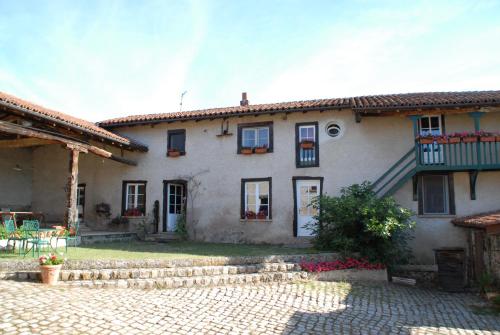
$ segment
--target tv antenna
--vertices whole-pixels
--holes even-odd
[[[180,107],[179,111],[182,112],[183,99],[185,94],[188,92],[186,91],[185,91],[181,94],[180,101]]]

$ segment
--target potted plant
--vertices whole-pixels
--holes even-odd
[[[256,218],[256,213],[252,211],[246,211],[245,214],[245,218],[251,220],[257,219]]]
[[[460,134],[456,133],[452,133],[447,136],[448,138],[448,143],[453,144],[459,143],[461,142],[461,138]]]
[[[260,220],[265,220],[267,217],[267,213],[264,211],[259,211],[257,214],[257,219]]]
[[[171,149],[168,149],[167,156],[170,157],[179,157],[181,153],[179,150],[173,148],[169,148]]]
[[[435,141],[439,144],[444,144],[448,143],[448,136],[447,136],[443,134],[444,135],[439,135],[434,137]]]
[[[241,149],[241,153],[245,155],[251,155],[253,153],[253,149],[250,147],[242,147]]]
[[[39,262],[41,274],[42,282],[43,284],[52,285],[56,285],[59,279],[59,276],[62,265],[64,263],[64,259],[54,254],[43,255],[38,258]]]
[[[494,142],[496,141],[496,137],[495,133],[484,131],[480,131],[476,134],[480,137],[480,141],[483,142]]]
[[[424,135],[421,135],[417,137],[418,142],[421,144],[433,144],[434,142],[434,137],[432,135],[428,134]]]
[[[255,149],[255,153],[258,154],[263,154],[268,152],[268,150],[267,145],[262,145],[264,146],[256,147]]]
[[[465,132],[461,133],[462,142],[467,143],[472,143],[477,142],[478,138],[477,134],[475,133],[468,132]]]
[[[313,142],[315,141],[309,140],[304,140],[300,142],[300,147],[303,149],[310,149],[314,148],[315,143]]]

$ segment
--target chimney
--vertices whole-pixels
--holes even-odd
[[[249,104],[249,102],[247,98],[247,94],[246,92],[242,92],[242,100],[240,102],[240,106],[248,106]]]

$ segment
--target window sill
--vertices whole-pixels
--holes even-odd
[[[272,223],[272,219],[240,219],[240,223]]]
[[[438,219],[455,218],[457,217],[457,215],[451,214],[423,214],[421,215],[417,215],[418,218],[429,219],[433,219],[437,218]]]

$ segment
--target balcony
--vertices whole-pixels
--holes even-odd
[[[465,137],[441,136],[434,139],[423,138],[416,140],[415,148],[416,160],[417,164],[416,171],[461,171],[484,170],[496,170],[500,169],[500,136],[493,135],[489,136],[470,135]]]

